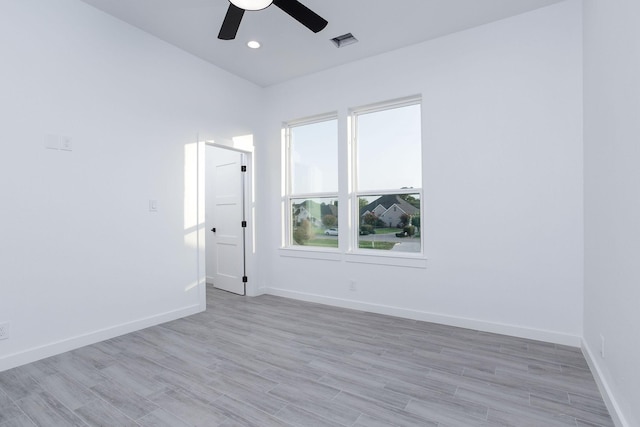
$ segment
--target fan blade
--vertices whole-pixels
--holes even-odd
[[[226,40],[230,40],[235,39],[238,30],[245,10],[234,5],[235,4],[230,3],[218,36],[219,39]]]
[[[278,7],[305,26],[315,33],[319,32],[327,26],[328,22],[311,10],[296,0],[274,0],[273,3]]]

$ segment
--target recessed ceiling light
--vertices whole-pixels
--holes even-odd
[[[247,46],[252,49],[257,49],[261,47],[261,45],[258,41],[252,40],[247,43]]]

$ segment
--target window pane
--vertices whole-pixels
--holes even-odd
[[[399,252],[421,252],[421,240],[420,225],[421,203],[419,194],[395,194],[391,195],[369,196],[359,196],[359,217],[360,221],[358,245],[361,249],[389,250]]]
[[[292,217],[291,226],[291,237],[290,241],[292,246],[309,246],[338,248],[338,202],[336,197],[326,197],[324,198],[300,199],[291,199],[291,206]]]
[[[421,121],[420,104],[357,115],[357,135],[358,177],[357,186],[359,191],[388,189],[421,188]]]
[[[291,180],[292,178],[291,189],[293,194],[327,192],[337,192],[338,188],[337,126],[337,119],[297,126],[290,128]]]

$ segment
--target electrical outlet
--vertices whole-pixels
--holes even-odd
[[[60,150],[67,151],[72,151],[73,149],[72,141],[71,137],[67,136],[61,136],[60,139]]]
[[[10,323],[8,322],[2,322],[4,323],[0,323],[0,340],[7,339],[9,338],[9,329]]]
[[[605,339],[603,335],[602,334],[600,335],[601,341],[601,347],[600,351],[602,359],[603,358],[605,358]]]

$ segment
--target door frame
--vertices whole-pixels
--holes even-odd
[[[205,164],[206,146],[212,146],[218,148],[230,150],[244,154],[247,168],[244,185],[244,201],[245,219],[247,223],[244,246],[245,254],[245,269],[248,280],[245,284],[245,296],[259,296],[256,271],[255,252],[255,226],[254,163],[254,151],[253,142],[247,143],[247,137],[240,137],[229,141],[220,142],[208,140],[198,142],[197,156],[198,170],[197,174],[198,232],[197,244],[198,248],[198,277],[202,294],[200,299],[206,307],[206,234],[208,230],[205,223],[205,199],[206,191]]]

